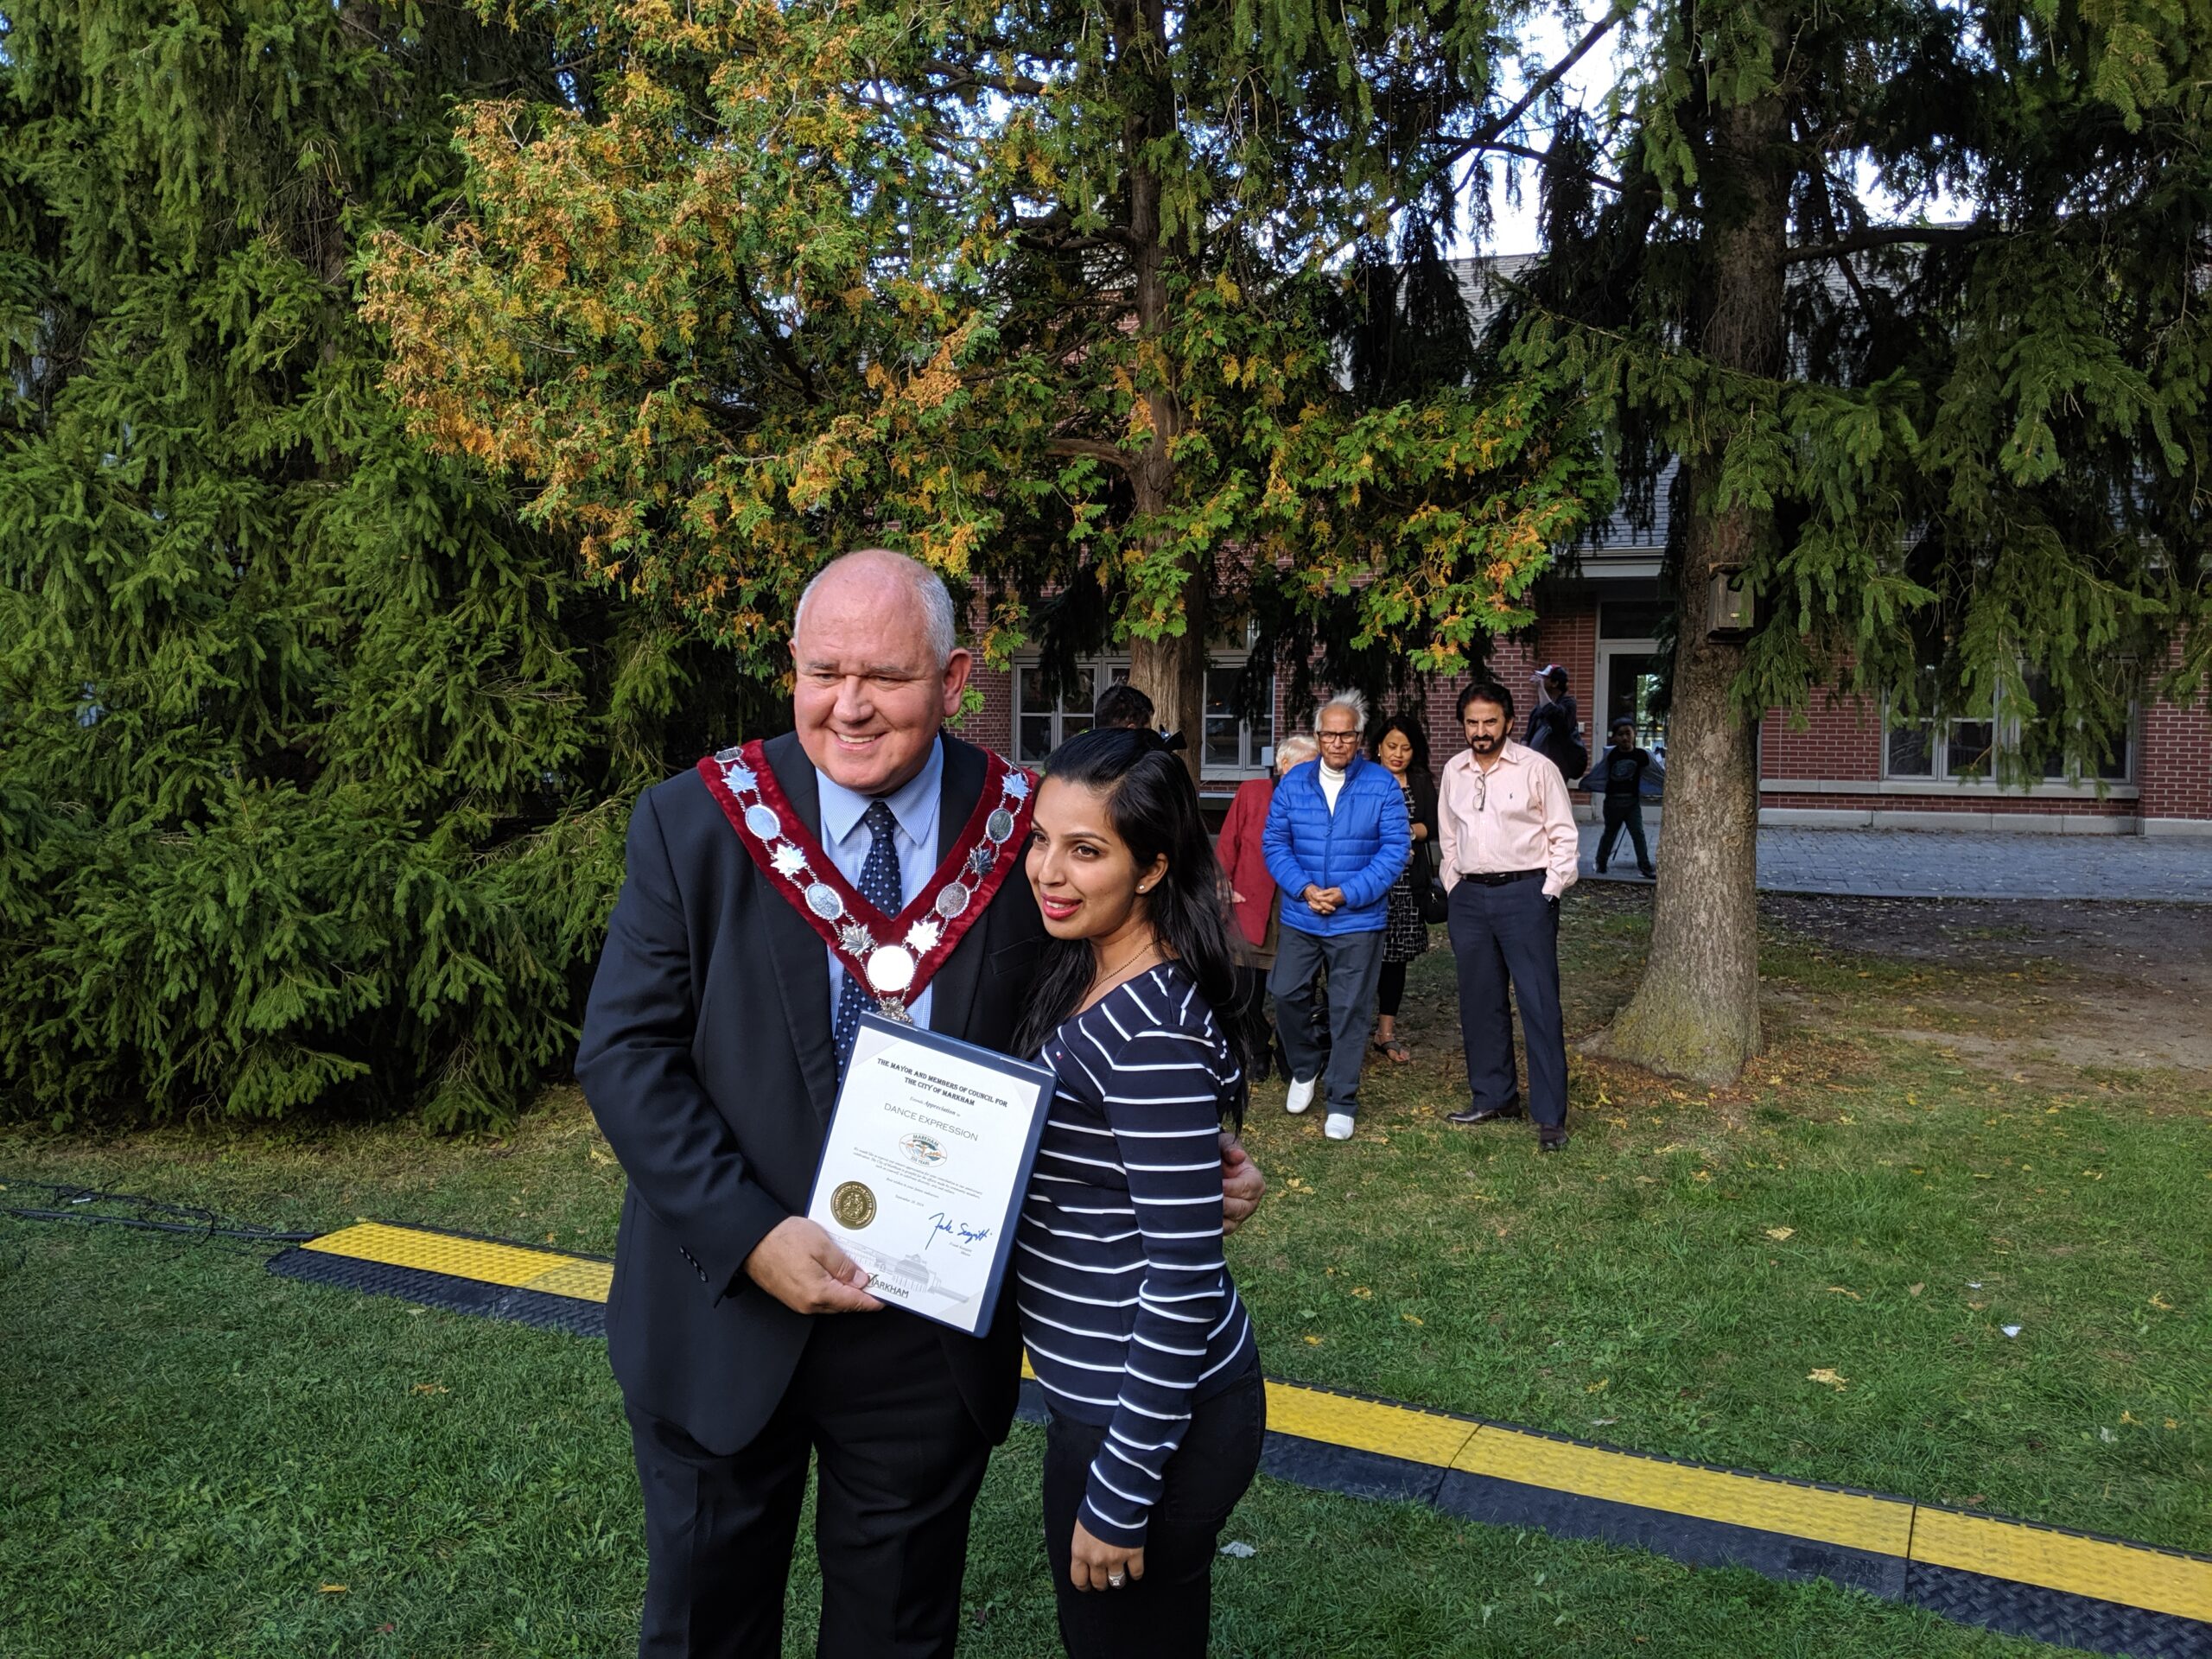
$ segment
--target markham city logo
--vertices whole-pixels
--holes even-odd
[[[863,1230],[870,1224],[877,1212],[877,1202],[870,1188],[860,1181],[846,1181],[833,1191],[830,1206],[832,1215],[842,1226],[855,1230]]]
[[[915,1164],[925,1166],[941,1162],[946,1158],[946,1153],[938,1141],[929,1136],[916,1133],[904,1136],[899,1144],[907,1157]]]

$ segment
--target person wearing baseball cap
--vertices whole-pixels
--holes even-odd
[[[1568,692],[1569,677],[1565,668],[1554,662],[1531,676],[1537,689],[1537,700],[1529,716],[1522,743],[1551,760],[1565,779],[1580,779],[1588,767],[1588,756],[1579,738],[1579,711],[1575,700]]]

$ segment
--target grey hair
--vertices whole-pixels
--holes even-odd
[[[1320,716],[1331,709],[1341,707],[1350,709],[1355,715],[1356,730],[1363,731],[1368,722],[1369,714],[1367,703],[1363,695],[1356,690],[1339,690],[1316,707],[1313,722],[1315,730],[1319,730]]]
[[[866,548],[842,554],[823,567],[803,589],[793,614],[792,636],[796,641],[810,600],[823,581],[849,561],[863,560],[892,565],[906,579],[922,610],[928,644],[936,665],[942,670],[957,648],[956,611],[952,597],[940,576],[927,565],[906,555],[881,548]]]
[[[1282,770],[1319,757],[1319,744],[1313,736],[1305,733],[1295,733],[1285,737],[1276,748],[1275,763],[1278,768]]]

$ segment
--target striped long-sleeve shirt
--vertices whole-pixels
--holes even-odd
[[[1043,1051],[1058,1081],[1016,1235],[1017,1301],[1031,1362],[1055,1412],[1109,1430],[1092,1467],[1079,1519],[1101,1541],[1125,1548],[1141,1546],[1167,1461],[1182,1441],[1194,1405],[1228,1387],[1257,1363],[1254,1336],[1224,1262],[1219,1126],[1238,1066],[1189,974],[1172,963],[1139,976],[1059,1027]]]

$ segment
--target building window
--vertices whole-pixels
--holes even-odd
[[[1080,664],[1066,692],[1057,701],[1047,696],[1044,671],[1033,662],[1017,666],[1015,677],[1015,760],[1020,766],[1042,765],[1062,742],[1090,729],[1096,697],[1109,684],[1128,678],[1128,664],[1094,662]]]
[[[1921,704],[1936,711],[1889,728],[1885,741],[1885,776],[1892,779],[1986,783],[1997,777],[2002,758],[2019,756],[2027,779],[2063,785],[2089,781],[2124,784],[2132,780],[2133,715],[2094,770],[2078,778],[2069,772],[2063,746],[2056,746],[2038,760],[2024,756],[2023,724],[2017,719],[1999,720],[1993,705],[1954,715],[1941,709],[1934,698],[1935,670],[1923,669]],[[2029,676],[2029,690],[2038,715],[2046,718],[2056,711],[2056,697],[2038,675]]]
[[[1242,721],[1237,714],[1245,668],[1237,664],[1211,666],[1206,673],[1205,727],[1201,770],[1206,777],[1255,775],[1265,771],[1271,760],[1274,740],[1273,698],[1268,698],[1256,719]]]
[[[1042,670],[1035,662],[1017,663],[1014,680],[1015,760],[1024,766],[1042,765],[1060,743],[1090,728],[1096,697],[1110,683],[1128,680],[1130,670],[1126,659],[1100,659],[1081,664],[1067,692],[1057,701],[1047,696]],[[1192,735],[1200,746],[1201,776],[1226,780],[1263,774],[1272,759],[1274,722],[1271,699],[1256,719],[1243,720],[1236,714],[1244,670],[1242,652],[1223,652],[1206,673],[1204,733]]]

